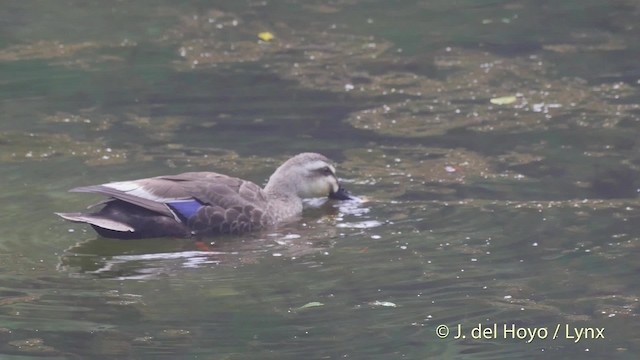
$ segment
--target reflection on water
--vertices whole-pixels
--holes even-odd
[[[62,257],[59,271],[72,272],[75,268],[82,273],[92,274],[99,277],[115,278],[120,280],[131,279],[142,279],[170,274],[174,268],[195,268],[211,264],[218,264],[222,262],[222,256],[227,255],[223,252],[214,252],[188,251],[165,253],[142,254],[136,255],[117,255],[108,257],[78,253],[79,246],[66,250],[67,254]],[[83,247],[91,247],[85,243]]]
[[[638,5],[633,1],[543,3],[525,0],[504,2],[432,1],[419,3],[338,1],[320,3],[264,2],[89,2],[34,6],[13,0],[2,6],[7,21],[0,22],[0,59],[3,84],[0,94],[0,204],[0,357],[69,359],[186,358],[228,359],[405,358],[635,358],[638,351],[640,288],[637,278],[640,166],[638,132],[640,120],[637,71]],[[198,170],[216,171],[263,183],[283,159],[303,151],[318,151],[338,161],[338,176],[360,200],[340,203],[309,201],[301,220],[274,230],[237,237],[220,237],[201,245],[185,239],[115,241],[99,238],[85,225],[64,223],[52,213],[82,207],[88,200],[65,193],[67,189],[83,185]],[[496,324],[529,329],[604,328],[604,339],[540,338],[532,340],[499,337],[471,338],[471,328]],[[466,338],[439,338],[434,331],[439,324],[468,330]],[[275,35],[271,41],[257,38],[265,30]]]

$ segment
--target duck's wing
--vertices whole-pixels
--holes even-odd
[[[169,204],[171,208],[176,210],[196,235],[197,234],[241,233],[260,228],[270,222],[270,217],[265,215],[267,207],[267,197],[262,189],[254,183],[240,179],[214,173],[188,173],[162,178],[174,181],[183,181],[189,184],[189,190],[194,199],[181,202],[176,201]]]
[[[266,198],[261,188],[254,183],[212,172],[193,172],[187,173],[128,181],[115,182],[98,185],[74,188],[71,192],[80,192],[97,193],[135,205],[173,218],[188,218],[192,215],[203,205],[214,205],[226,209],[239,206],[243,207],[249,205],[261,208],[266,202]]]
[[[116,182],[75,188],[70,190],[72,192],[80,192],[95,193],[107,196],[171,217],[176,217],[171,210],[165,203],[178,200],[186,200],[190,198],[188,194],[184,193],[183,189],[171,181],[161,180],[151,178],[131,181]]]

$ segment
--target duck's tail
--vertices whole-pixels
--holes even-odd
[[[55,213],[59,216],[69,221],[90,224],[98,234],[104,237],[123,239],[135,239],[159,237],[190,237],[190,232],[187,226],[182,223],[177,222],[174,218],[159,214],[150,210],[118,200],[108,201],[103,208],[96,212],[90,213]]]
[[[127,232],[135,232],[134,228],[126,224],[101,216],[97,214],[79,213],[56,213],[55,214],[67,220],[74,222],[86,223],[95,226],[105,229],[114,231]]]

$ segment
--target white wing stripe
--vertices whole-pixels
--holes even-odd
[[[128,192],[133,190],[140,187],[139,186],[139,185],[132,181],[124,181],[120,182],[115,182],[104,184],[102,185],[119,191],[125,192]]]
[[[180,200],[185,200],[190,198],[184,197],[175,198],[163,197],[159,196],[147,190],[143,187],[132,181],[125,181],[121,182],[115,182],[102,185],[122,192],[125,192],[130,195],[145,199],[163,203],[166,202]]]

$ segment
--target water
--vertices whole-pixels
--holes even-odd
[[[147,359],[275,359],[570,358],[579,357],[632,359],[638,351],[640,285],[637,279],[640,98],[638,94],[638,1],[542,1],[322,2],[144,2],[5,2],[0,23],[0,204],[0,352],[2,359]],[[214,239],[208,252],[185,240],[113,241],[99,238],[86,226],[61,221],[52,212],[80,210],[100,198],[65,191],[77,186],[187,171],[211,169],[263,183],[282,160],[301,151],[319,151],[338,161],[338,173],[347,187],[365,200],[360,203],[311,203],[302,221],[262,233]],[[438,324],[450,327],[444,340],[436,335]],[[276,38],[259,43],[258,34],[267,30]]]

